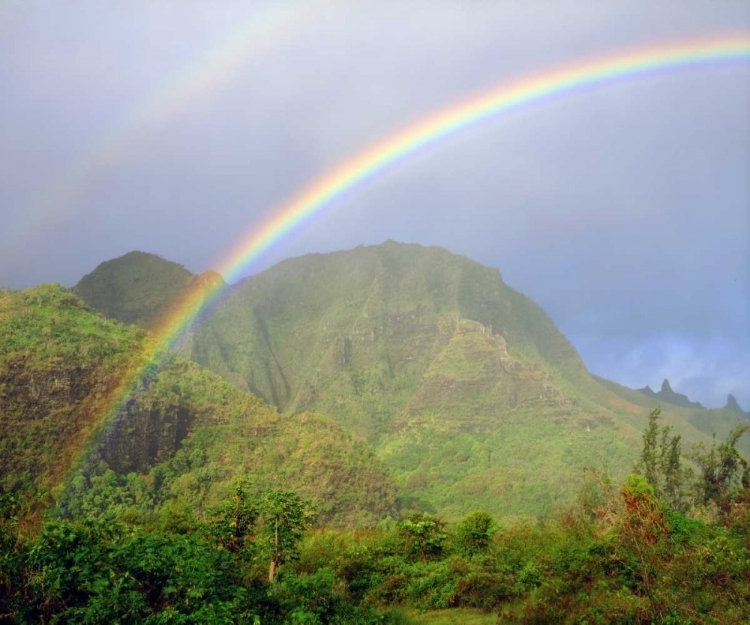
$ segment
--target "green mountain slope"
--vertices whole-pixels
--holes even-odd
[[[236,286],[213,318],[196,336],[193,355],[198,361],[209,366],[239,386],[250,389],[285,409],[307,408],[318,403],[317,395],[331,395],[318,385],[345,385],[339,401],[362,394],[367,386],[386,387],[388,402],[401,409],[431,367],[436,376],[435,359],[453,339],[468,333],[463,320],[475,322],[468,334],[484,333],[491,352],[503,343],[512,349],[519,366],[525,367],[532,379],[534,368],[544,364],[573,377],[586,371],[575,350],[538,306],[503,283],[498,272],[442,249],[390,243],[327,255],[312,255],[286,261]],[[370,380],[358,379],[364,368],[375,377]],[[512,389],[507,392],[512,404]]]
[[[101,415],[107,408],[107,399],[115,389],[121,373],[133,366],[133,356],[140,347],[143,339],[142,333],[105,319],[86,310],[83,302],[66,290],[54,285],[45,285],[22,292],[0,292],[0,486],[7,491],[20,491],[30,494],[47,493],[63,479],[98,427]]]
[[[254,488],[292,488],[319,503],[323,521],[333,525],[372,524],[397,512],[395,487],[378,460],[363,444],[356,442],[332,421],[316,415],[284,416],[255,397],[237,389],[195,364],[175,356],[148,371],[124,406],[111,418],[105,419],[121,378],[140,365],[148,337],[142,331],[107,320],[85,307],[82,301],[64,288],[52,284],[22,292],[0,292],[0,490],[37,498],[30,515],[49,505],[51,495],[71,508],[101,473],[140,475],[152,501],[161,505],[175,500],[197,512],[225,498],[236,478],[246,478]],[[60,488],[71,483],[75,497]]]
[[[382,245],[285,261],[232,287],[210,319],[194,333],[191,356],[240,388],[250,390],[289,412],[312,410],[329,415],[358,437],[372,442],[398,481],[411,506],[455,516],[482,506],[502,516],[536,514],[567,498],[584,465],[609,465],[616,474],[625,473],[636,457],[646,411],[618,397],[588,374],[577,352],[539,307],[503,282],[499,272],[442,249],[388,242]],[[682,420],[681,425],[701,439],[702,435]]]
[[[608,467],[615,478],[625,475],[637,457],[648,411],[662,405],[664,423],[673,427],[688,445],[716,432],[721,436],[743,419],[741,410],[707,411],[675,393],[647,395],[590,375],[573,347],[538,306],[503,282],[499,272],[442,249],[388,242],[381,245],[287,260],[230,288],[203,321],[184,335],[177,349],[239,388],[260,396],[286,414],[311,412],[328,415],[355,439],[369,443],[396,480],[407,506],[457,517],[474,508],[485,508],[501,516],[534,515],[569,499],[584,466]],[[130,254],[110,262],[127,267],[131,288],[101,290],[144,316],[147,309],[138,278],[143,255]],[[163,292],[158,308],[165,315],[197,281],[193,279],[169,298]],[[170,263],[152,256],[148,270]]]
[[[195,276],[181,265],[152,254],[134,251],[112,260],[103,262],[77,283],[72,290],[92,308],[106,317],[146,328],[152,328],[190,292],[196,289],[204,292],[218,282],[223,283],[223,278],[215,272],[210,271]]]

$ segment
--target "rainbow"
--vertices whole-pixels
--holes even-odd
[[[264,223],[254,228],[218,266],[218,271],[230,282],[284,236],[327,207],[346,192],[367,181],[415,153],[454,133],[505,112],[557,96],[575,92],[584,88],[604,85],[627,78],[649,75],[668,70],[703,67],[718,63],[750,59],[750,37],[738,35],[709,40],[687,42],[651,48],[577,64],[501,86],[434,113],[422,121],[395,134],[361,153],[313,183],[290,201],[274,211]],[[165,353],[193,322],[200,311],[223,291],[224,286],[214,286],[208,291],[190,293],[166,316],[155,332],[152,343],[133,373],[127,374],[111,395],[108,414],[112,414],[123,404],[146,371]]]
[[[236,280],[245,268],[291,231],[328,206],[340,196],[418,151],[446,137],[487,119],[524,106],[589,87],[598,86],[624,79],[669,70],[709,65],[720,62],[750,59],[750,36],[744,35],[704,41],[682,43],[646,49],[574,65],[498,87],[437,112],[361,153],[312,184],[289,202],[274,211],[264,223],[254,228],[224,260],[217,265],[217,270],[230,282]]]

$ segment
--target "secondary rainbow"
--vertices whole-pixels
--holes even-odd
[[[116,118],[49,180],[42,183],[30,206],[26,219],[10,226],[15,230],[13,238],[18,246],[28,245],[29,233],[46,231],[54,233],[56,221],[67,219],[71,213],[86,210],[81,201],[96,180],[117,170],[121,163],[135,156],[143,143],[154,130],[167,123],[174,123],[185,110],[194,109],[244,72],[249,63],[262,61],[263,55],[281,47],[313,20],[328,11],[334,3],[329,0],[305,3],[263,3],[258,7],[251,7],[237,23],[194,60],[161,81],[138,103]]]
[[[456,105],[436,112],[422,121],[395,134],[361,153],[313,183],[290,201],[273,211],[268,219],[259,226],[254,226],[237,247],[218,264],[218,271],[230,282],[238,277],[248,266],[288,233],[333,203],[337,198],[416,152],[481,121],[521,107],[590,87],[600,86],[624,79],[644,76],[670,70],[705,67],[713,64],[750,60],[750,35],[736,35],[706,40],[685,42],[649,48],[576,64],[504,85],[460,102]],[[199,312],[224,290],[220,285],[208,291],[190,293],[166,316],[155,333],[153,341],[137,367],[124,377],[112,394],[107,416],[118,410],[146,371],[192,323]]]

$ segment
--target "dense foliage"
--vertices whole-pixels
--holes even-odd
[[[199,521],[194,518],[149,524],[115,521],[105,515],[84,515],[74,520],[49,520],[35,538],[18,533],[12,496],[3,499],[0,535],[3,556],[0,571],[0,615],[18,622],[347,623],[380,623],[441,622],[442,611],[451,610],[468,617],[486,612],[488,623],[746,623],[750,615],[750,485],[740,463],[729,475],[734,484],[721,507],[700,503],[700,486],[712,480],[703,473],[692,488],[690,515],[673,509],[660,499],[645,476],[633,474],[620,486],[589,470],[576,504],[544,519],[540,525],[518,524],[501,528],[487,512],[476,511],[452,526],[424,513],[413,515],[383,529],[362,531],[311,530],[313,506],[290,491],[269,491],[252,498],[239,482],[230,497]],[[731,440],[714,446],[719,458],[733,457]]]

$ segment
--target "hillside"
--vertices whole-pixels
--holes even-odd
[[[538,306],[503,283],[498,271],[440,249],[388,242],[380,246],[361,247],[351,251],[288,260],[233,287],[213,319],[197,334],[194,355],[197,360],[214,368],[237,385],[244,386],[285,409],[310,406],[321,391],[313,380],[318,372],[327,377],[351,378],[351,372],[366,368],[376,368],[377,385],[387,385],[389,379],[421,379],[431,361],[455,338],[484,331],[492,352],[502,343],[518,354],[518,365],[531,371],[543,363],[573,377],[586,371],[573,347]],[[351,389],[367,384],[368,380],[340,381]],[[475,322],[470,330],[463,322]],[[390,396],[400,389],[388,388]]]
[[[89,307],[108,318],[150,329],[154,327],[188,292],[197,289],[204,291],[224,279],[213,271],[195,276],[181,265],[149,253],[135,251],[102,263],[78,282],[73,289],[74,293],[86,302]]]
[[[51,284],[19,292],[3,291],[0,295],[0,487],[5,491],[45,496],[65,478],[74,462],[94,435],[107,408],[106,400],[116,388],[119,376],[133,366],[134,356],[143,344],[143,333],[105,319],[86,310],[82,301],[63,288]]]
[[[212,316],[194,335],[190,356],[240,388],[252,391],[286,412],[311,410],[329,415],[355,435],[374,444],[381,459],[393,473],[409,506],[456,517],[473,508],[485,508],[501,516],[538,514],[567,499],[584,466],[607,466],[617,476],[625,473],[636,458],[647,408],[623,399],[588,374],[577,352],[539,307],[504,283],[498,271],[440,249],[388,242],[378,246],[288,260],[231,287]],[[705,436],[678,414],[666,414],[691,441]]]
[[[109,418],[111,398],[123,376],[141,364],[148,338],[142,331],[107,320],[90,310],[69,291],[53,284],[19,292],[0,292],[0,489],[37,502],[28,513],[38,512],[55,498],[65,511],[92,499],[85,493],[104,476],[132,475],[127,484],[140,483],[154,507],[178,502],[196,513],[226,497],[234,480],[244,478],[255,489],[290,487],[319,503],[322,520],[332,525],[367,525],[397,513],[395,488],[382,466],[365,446],[355,441],[330,420],[314,415],[284,416],[250,394],[238,390],[193,363],[172,356],[143,376],[127,402]]]

